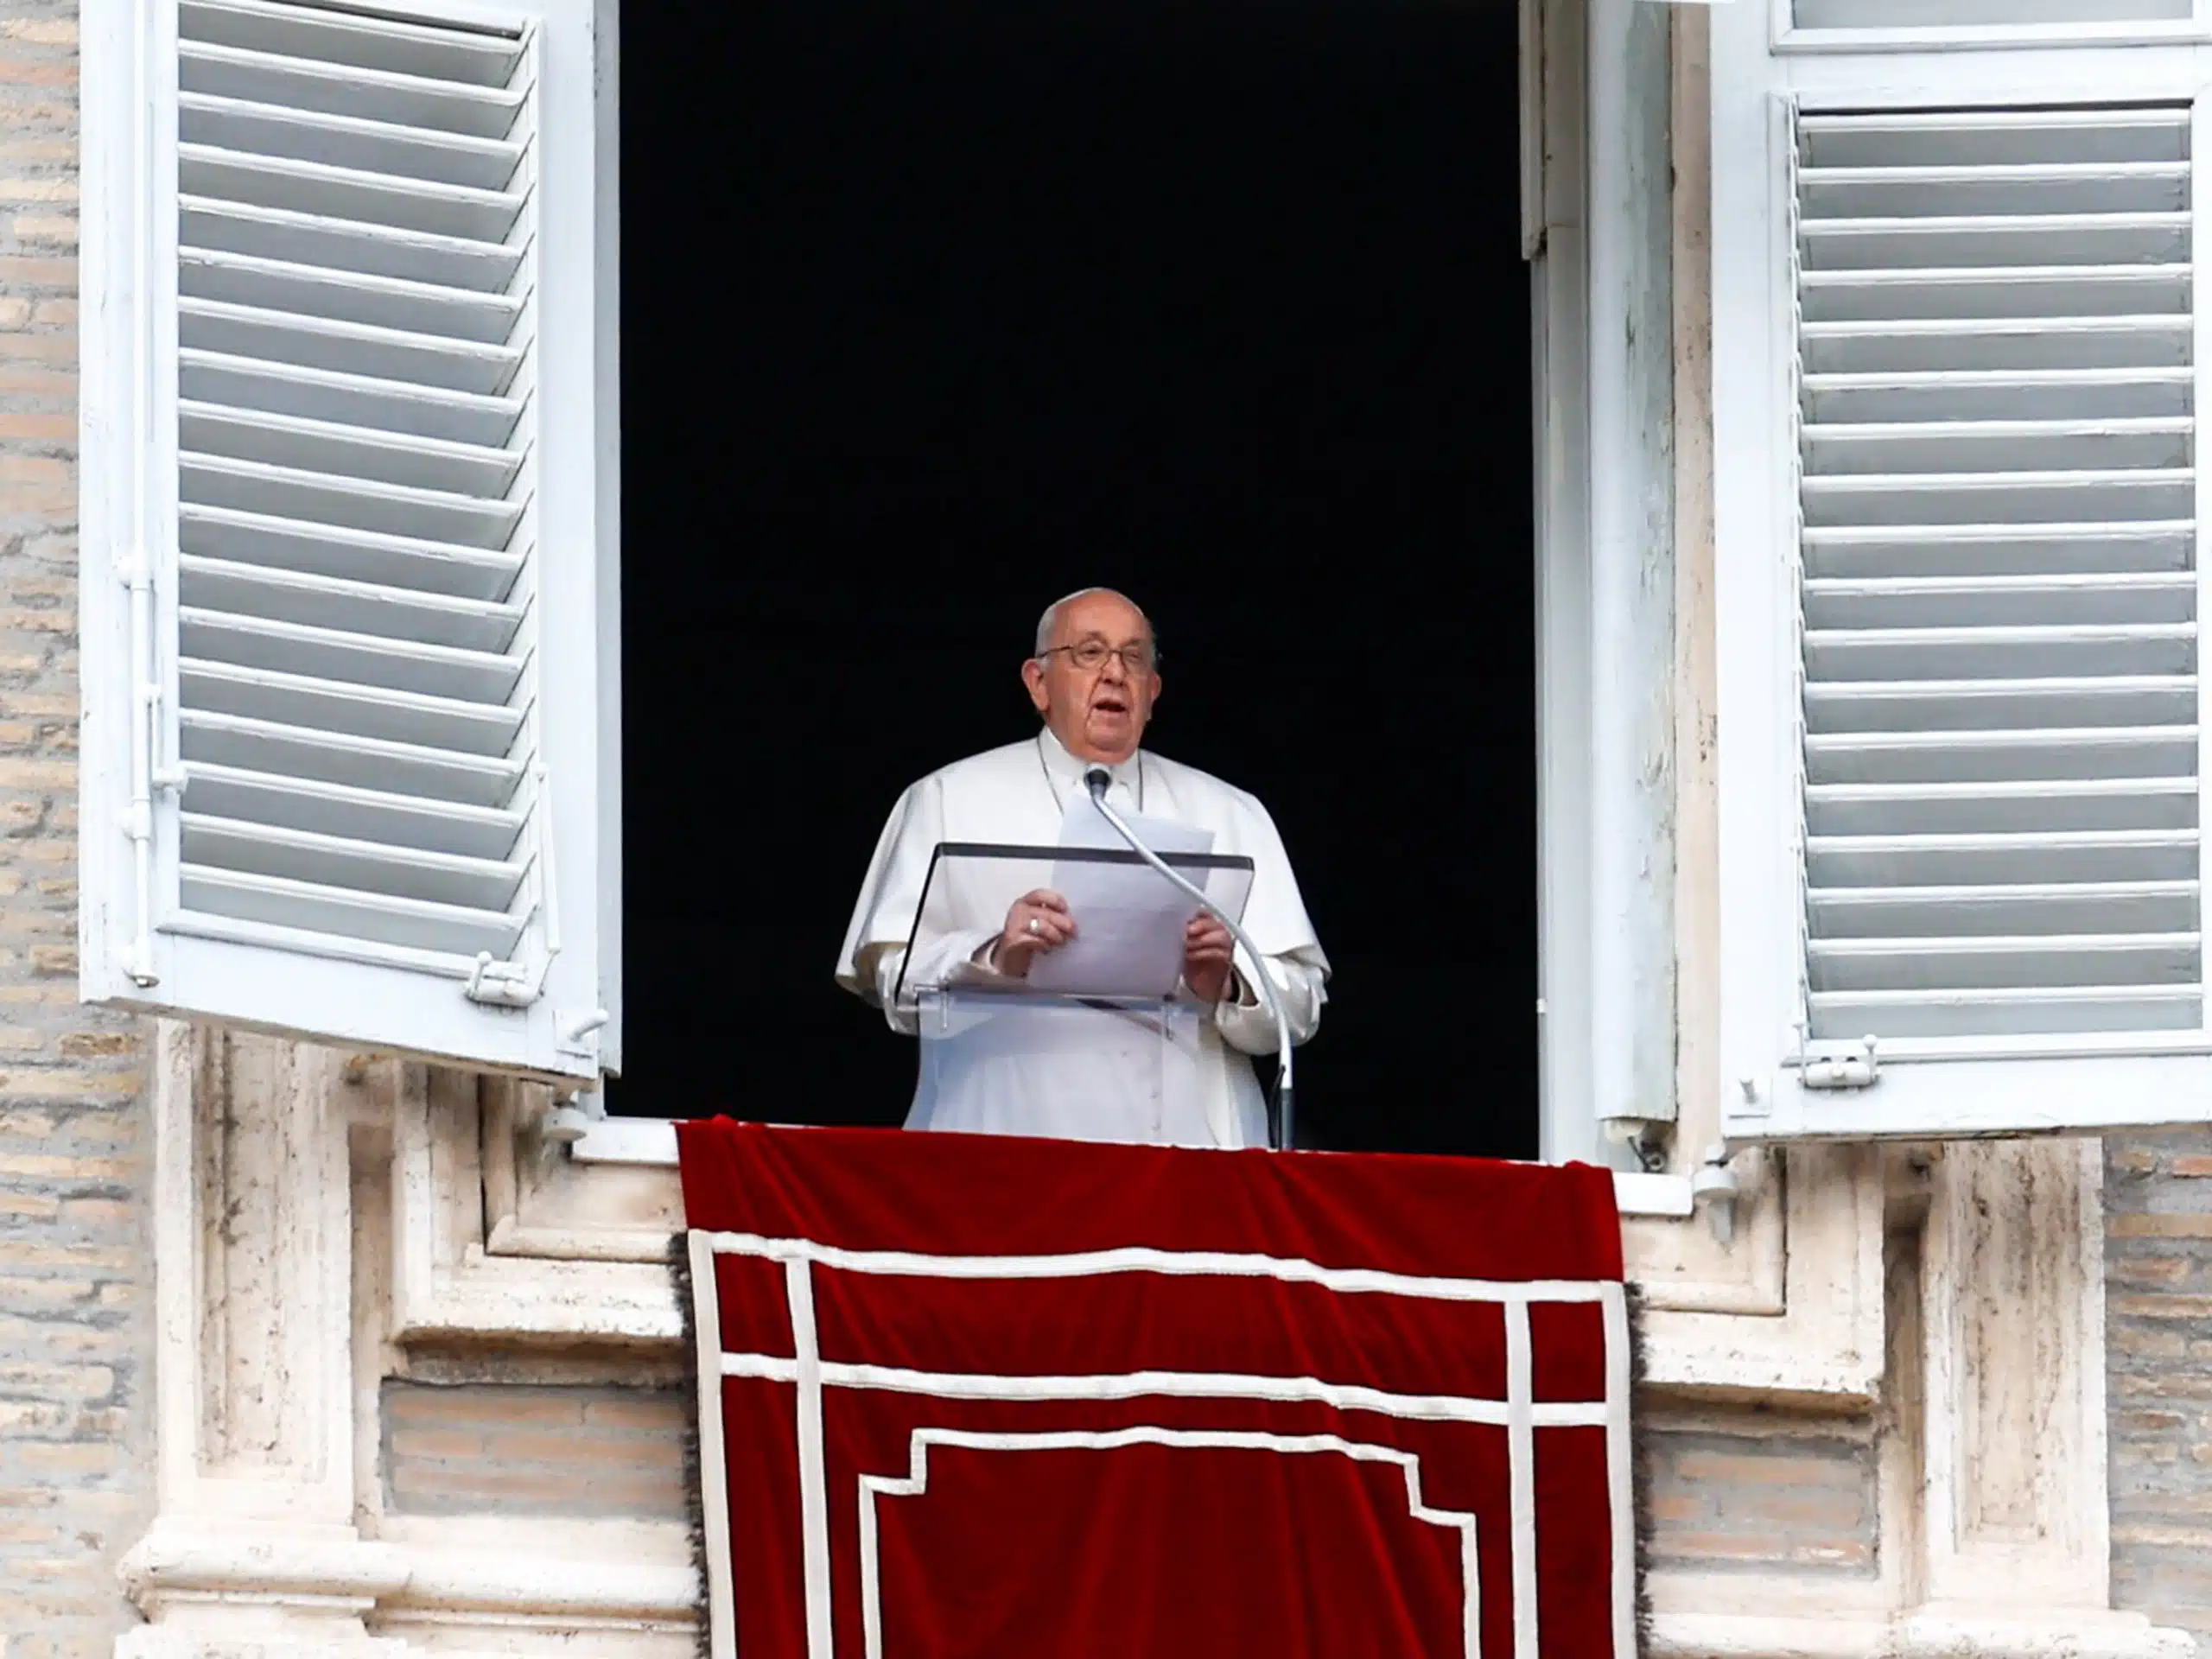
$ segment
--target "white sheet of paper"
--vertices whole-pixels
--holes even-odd
[[[1067,899],[1077,935],[1065,946],[1034,957],[1025,977],[1037,989],[1078,995],[1164,996],[1173,992],[1181,974],[1185,927],[1200,906],[1149,866],[1140,862],[1097,862],[1062,859],[1054,862],[1052,887]],[[1066,849],[1126,849],[1127,844],[1085,792],[1069,802],[1058,844]],[[1166,820],[1125,812],[1124,818],[1148,846],[1160,854],[1207,853],[1213,848],[1213,832]]]

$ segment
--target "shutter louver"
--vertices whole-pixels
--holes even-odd
[[[1805,951],[1811,1035],[1838,1039],[2198,1030],[2203,1023],[2198,799],[2190,111],[2180,108],[1800,114],[1795,126],[1799,393]],[[1957,0],[1910,8],[1917,22],[2050,21],[2068,0]],[[1902,0],[1799,0],[1799,22],[1894,22]],[[2099,0],[2095,16],[2169,15]]]
[[[182,766],[178,929],[224,938],[312,939],[324,952],[435,966],[465,977],[473,960],[515,963],[533,925],[550,931],[533,710],[535,77],[531,37],[265,0],[179,0],[177,174],[178,741]]]
[[[1799,29],[1878,29],[1982,28],[2002,29],[2056,25],[2189,22],[2194,0],[1795,0],[1794,19]]]

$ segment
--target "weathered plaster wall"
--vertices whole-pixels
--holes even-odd
[[[75,1006],[75,752],[77,27],[73,0],[0,0],[0,1647],[10,1659],[105,1659],[116,1632],[136,1620],[118,1585],[114,1566],[151,1511],[147,1133],[140,1101],[146,1034],[137,1024]]]

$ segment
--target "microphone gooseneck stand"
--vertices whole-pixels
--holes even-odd
[[[1292,1042],[1287,1014],[1262,953],[1239,924],[1199,887],[1178,872],[1147,846],[1105,798],[1111,777],[1103,767],[1092,767],[1084,774],[1084,782],[1095,805],[1117,833],[1144,861],[1225,925],[1255,964],[1257,988],[1274,1021],[1278,1038],[1279,1071],[1277,1083],[1277,1150],[1292,1148],[1294,1105]]]

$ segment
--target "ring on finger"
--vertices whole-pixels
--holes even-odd
[[[1027,930],[1028,933],[1033,936],[1041,933],[1041,924],[1040,919],[1033,916],[1027,920]]]

